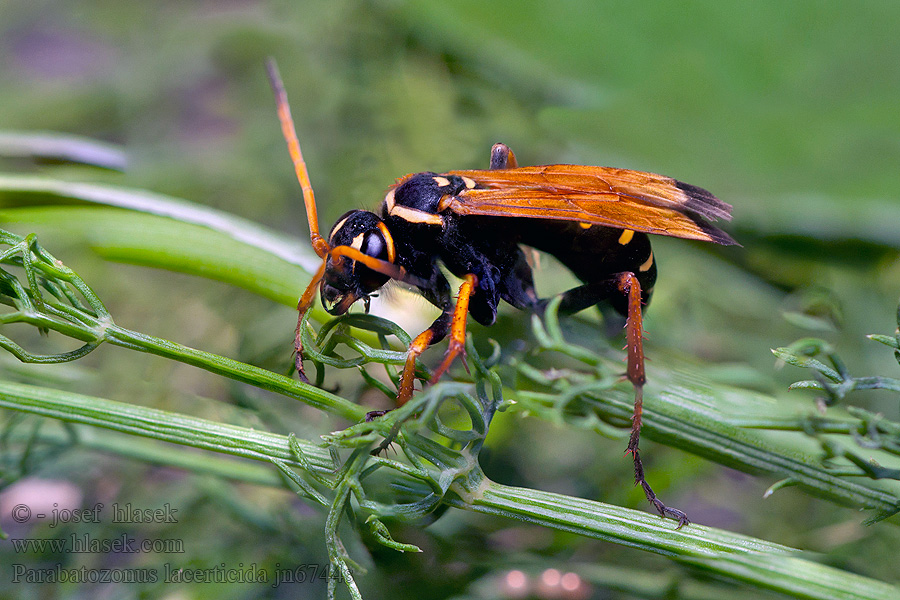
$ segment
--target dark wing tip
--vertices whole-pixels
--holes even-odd
[[[685,193],[688,199],[684,206],[686,212],[709,237],[711,241],[724,245],[740,245],[727,233],[707,222],[706,219],[714,220],[718,219],[731,220],[732,206],[720,200],[706,189],[676,180],[675,183],[678,188]]]
[[[711,224],[702,217],[693,212],[688,212],[687,215],[708,237],[710,241],[724,245],[741,245],[736,241],[727,233]]]
[[[699,187],[676,180],[675,186],[687,195],[688,199],[685,205],[685,209],[689,210],[709,219],[720,219],[731,220],[731,214],[732,206],[720,200],[707,190]]]

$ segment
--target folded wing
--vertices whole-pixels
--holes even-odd
[[[537,218],[574,221],[675,237],[708,241],[728,245],[737,244],[727,233],[710,224],[708,220],[722,219],[731,220],[731,207],[705,190],[661,175],[624,169],[575,165],[545,165],[510,169],[452,171],[447,174],[468,177],[477,183],[478,187],[465,190],[449,200],[449,208],[456,214]]]

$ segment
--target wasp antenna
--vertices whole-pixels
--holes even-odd
[[[310,181],[307,167],[303,157],[291,114],[286,92],[276,62],[272,57],[266,60],[267,73],[275,96],[278,116],[284,138],[287,143],[290,156],[293,163],[296,175],[301,187],[310,230],[310,237],[313,248],[320,258],[324,258],[330,249],[329,245],[319,232],[317,213],[314,194]]]

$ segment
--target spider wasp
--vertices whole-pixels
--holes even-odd
[[[648,233],[732,245],[737,242],[708,221],[731,218],[731,207],[706,190],[661,175],[624,169],[564,164],[519,167],[514,154],[504,143],[492,146],[489,169],[415,173],[399,179],[387,192],[379,213],[354,209],[342,215],[325,239],[319,232],[314,195],[291,117],[286,93],[274,62],[266,64],[277,103],[279,119],[302,191],[309,223],[311,243],[322,263],[298,302],[299,319],[295,337],[296,369],[305,382],[300,324],[313,303],[317,288],[327,313],[341,315],[360,299],[368,310],[370,296],[391,279],[409,284],[443,313],[410,343],[396,401],[398,407],[413,395],[416,359],[430,346],[450,336],[448,349],[432,376],[432,384],[463,354],[467,314],[486,327],[495,321],[500,299],[522,310],[541,311],[547,301],[538,297],[521,244],[553,255],[584,284],[563,293],[559,312],[570,315],[605,301],[626,318],[627,376],[635,391],[634,413],[627,451],[633,458],[635,482],[660,514],[678,520],[678,528],[690,522],[683,511],[666,506],[653,491],[645,478],[639,450],[644,372],[642,307],[648,303],[658,273]],[[455,303],[439,263],[462,280]],[[379,417],[385,411],[374,411],[366,419]]]

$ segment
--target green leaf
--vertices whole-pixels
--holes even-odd
[[[309,246],[247,220],[215,209],[172,197],[147,191],[106,185],[72,182],[48,178],[0,174],[0,192],[13,192],[19,194],[42,194],[78,200],[95,204],[123,208],[167,217],[183,222],[203,226],[226,235],[235,241],[267,252],[289,263],[299,265],[309,272],[314,272],[320,261],[314,254]]]
[[[866,336],[872,340],[881,343],[895,349],[900,349],[900,340],[896,335],[892,336],[885,335],[879,334],[873,334]]]
[[[53,132],[0,132],[0,156],[22,158],[27,157],[79,163],[123,172],[127,166],[127,156],[121,147],[78,136]]]
[[[166,269],[205,277],[240,287],[287,306],[295,306],[309,276],[303,268],[255,244],[236,240],[228,234],[204,226],[155,215],[100,207],[37,207],[0,210],[0,227],[21,231],[22,226],[38,229],[56,239],[75,238],[90,246],[98,254],[110,260]]]
[[[838,382],[842,381],[841,375],[834,369],[826,365],[819,360],[798,354],[790,348],[781,347],[771,351],[777,358],[791,365],[803,368],[810,368],[816,370],[829,379],[834,382]]]

